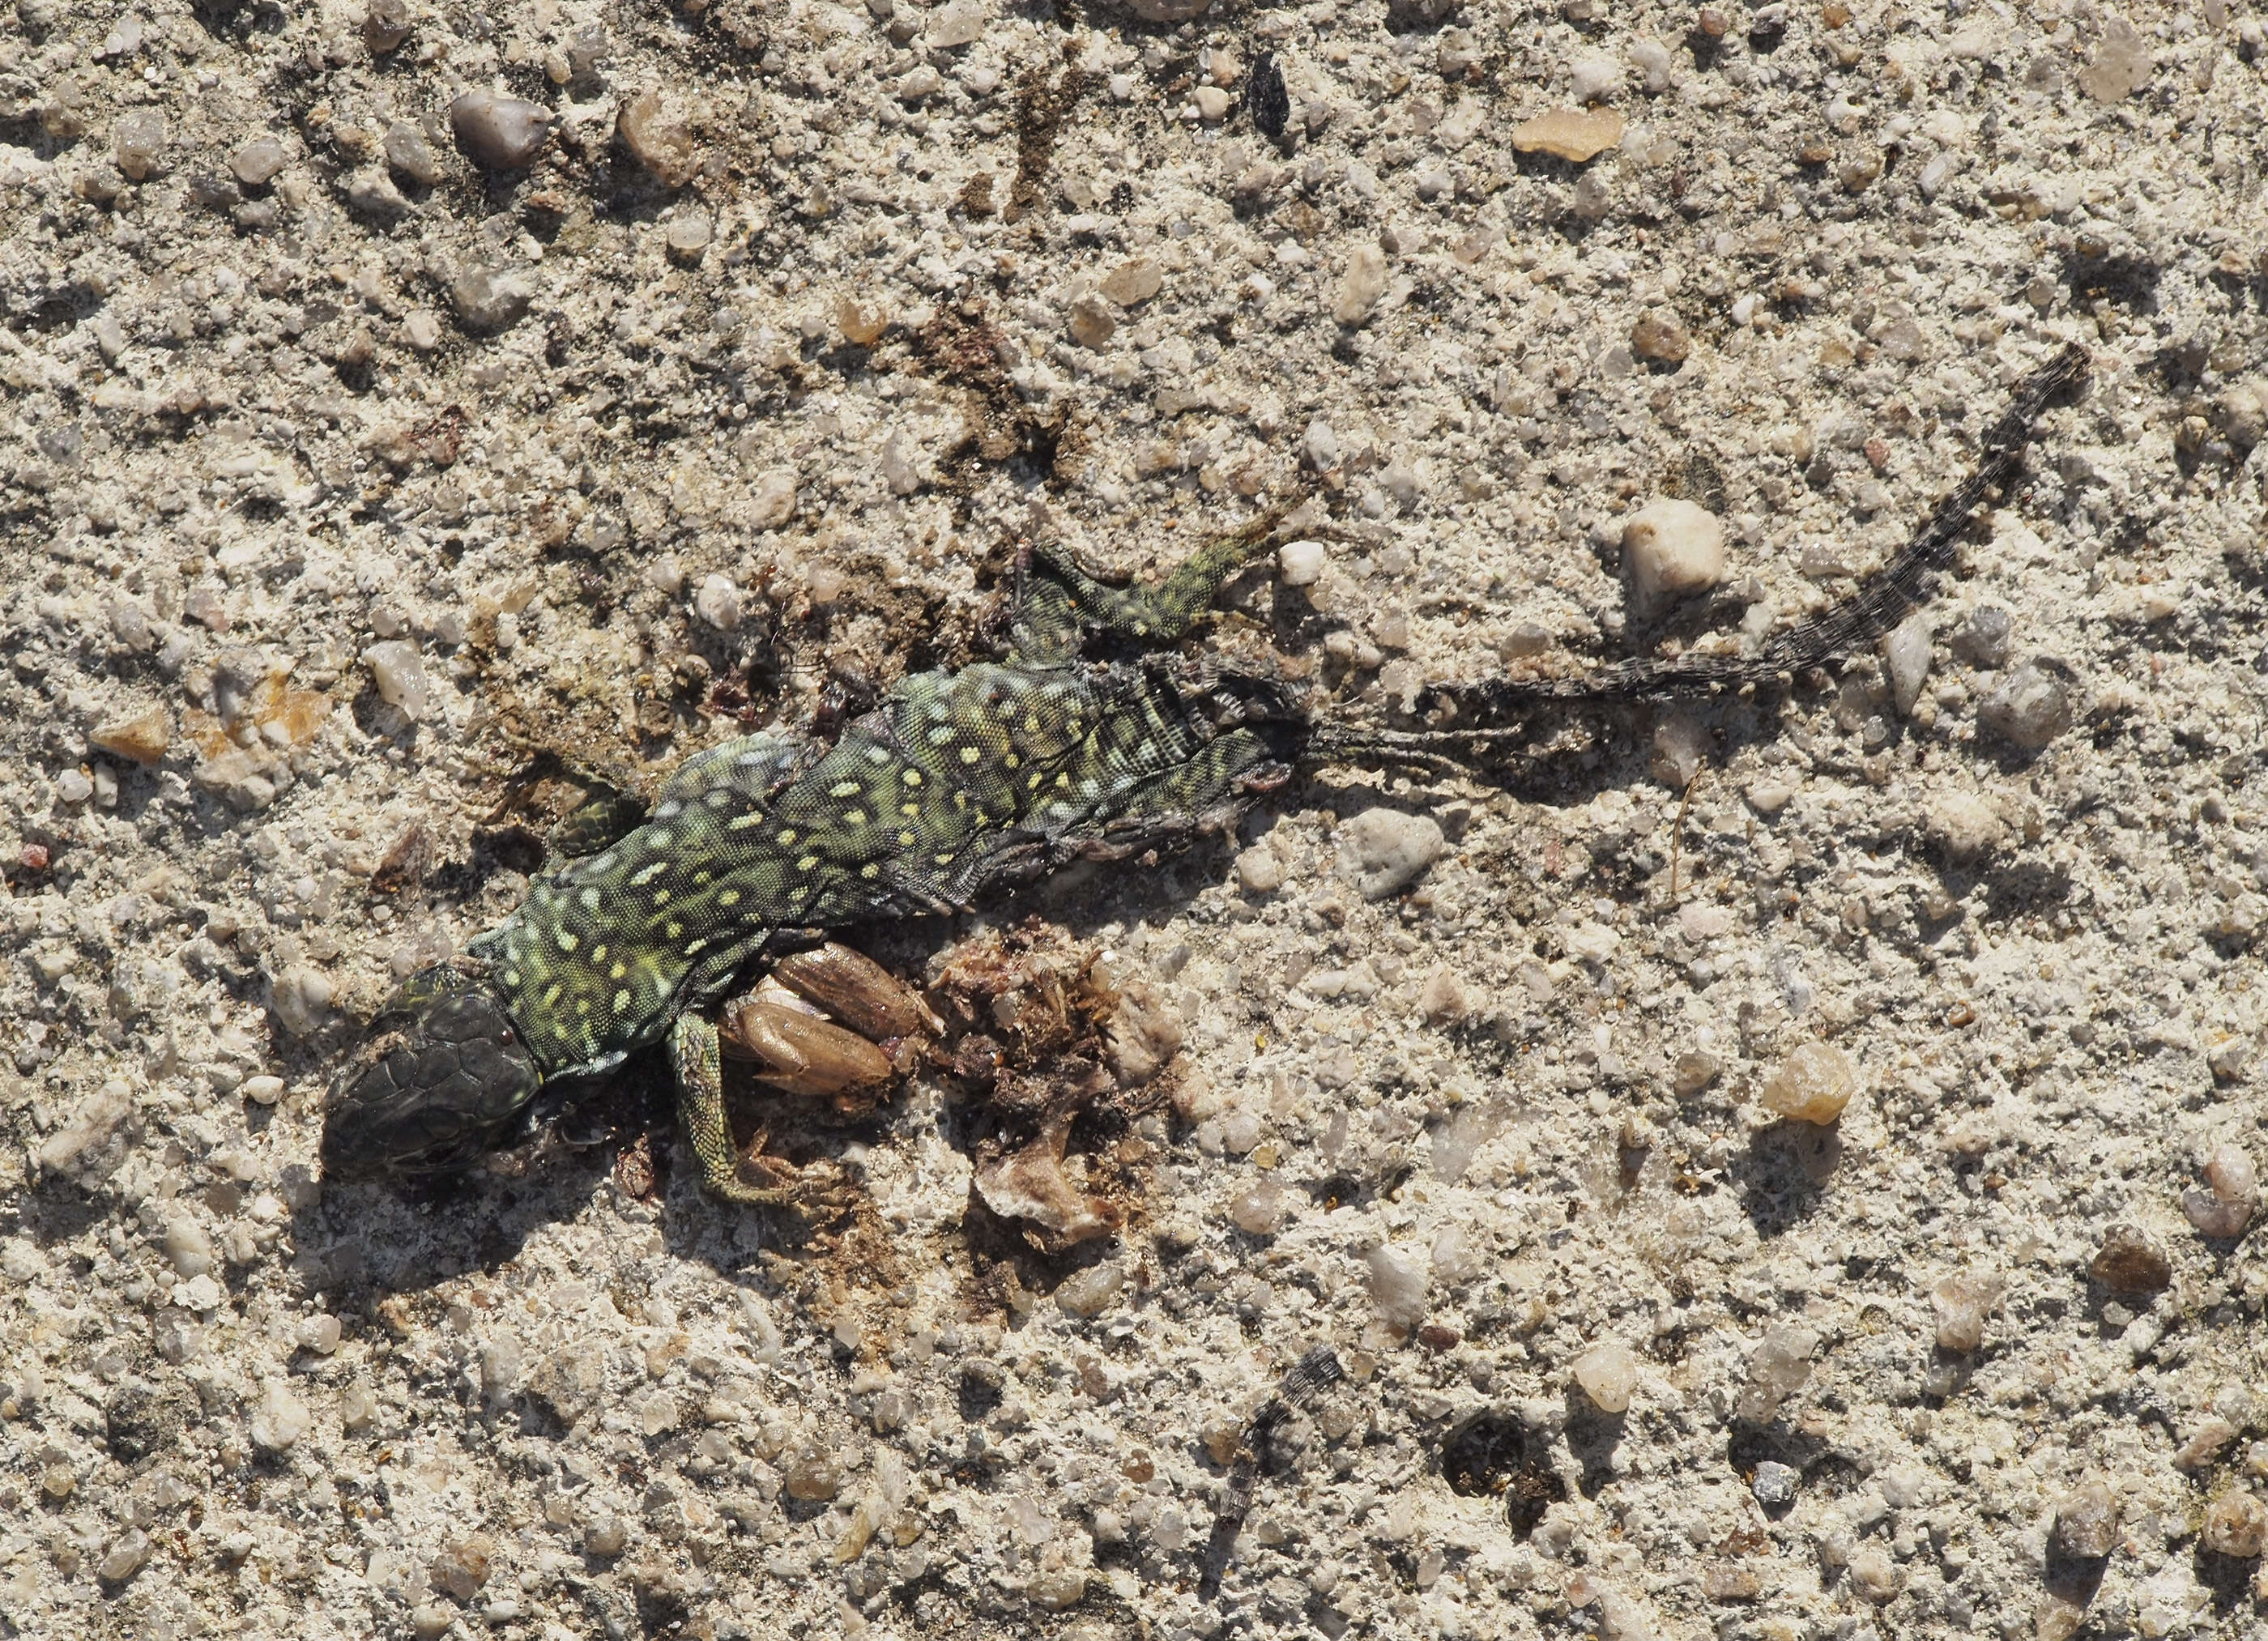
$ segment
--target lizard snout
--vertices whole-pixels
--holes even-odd
[[[483,987],[474,986],[435,997],[406,1022],[373,1037],[335,1083],[327,1114],[320,1155],[325,1178],[344,1180],[449,1172],[474,1163],[540,1088],[541,1075],[500,1000]]]

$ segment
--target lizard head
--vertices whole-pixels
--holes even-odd
[[[469,1165],[498,1139],[504,1126],[535,1096],[542,1077],[502,1002],[491,990],[446,965],[413,975],[372,1023],[372,1034],[334,1085],[326,1118],[320,1156],[326,1178],[349,1180],[449,1172]]]

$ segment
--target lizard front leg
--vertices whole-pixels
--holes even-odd
[[[1051,548],[1035,548],[1028,562],[1012,629],[1011,661],[1030,666],[1059,665],[1077,654],[1082,631],[1095,630],[1151,645],[1177,641],[1211,606],[1224,585],[1263,553],[1285,516],[1279,507],[1264,513],[1234,533],[1198,549],[1160,581],[1115,588],[1087,574],[1066,555]]]
[[[714,1196],[742,1205],[789,1208],[803,1212],[834,1205],[825,1188],[804,1181],[761,1187],[744,1180],[724,1109],[719,1035],[714,1025],[691,1012],[680,1015],[672,1029],[670,1046],[677,1081],[679,1119],[700,1163],[704,1188]]]

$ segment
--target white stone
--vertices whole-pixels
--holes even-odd
[[[1994,807],[1979,794],[1955,791],[1933,794],[1925,809],[1925,830],[1929,840],[1955,864],[1967,865],[1984,860],[1996,852],[2007,841],[2007,826]]]
[[[1933,646],[1932,629],[1926,614],[1918,610],[1885,637],[1881,645],[1896,709],[1902,717],[1911,714],[1918,700],[1931,665]]]
[[[741,592],[736,584],[725,575],[712,572],[704,578],[694,597],[695,613],[705,624],[719,631],[731,631],[740,626],[743,614]]]
[[[1405,1330],[1417,1326],[1425,1314],[1425,1298],[1430,1263],[1426,1250],[1417,1247],[1386,1244],[1373,1248],[1368,1255],[1370,1292],[1381,1319],[1391,1327]]]
[[[313,1423],[311,1412],[284,1380],[272,1379],[265,1384],[260,1402],[251,1416],[248,1432],[254,1446],[269,1453],[286,1451],[306,1434]]]
[[[1624,574],[1635,614],[1644,621],[1668,606],[1719,585],[1727,573],[1722,522],[1712,513],[1690,500],[1667,499],[1650,504],[1628,519],[1623,530]]]
[[[1344,823],[1335,835],[1340,873],[1352,882],[1366,900],[1383,900],[1420,877],[1443,852],[1446,836],[1438,822],[1429,817],[1380,807],[1366,810]]]
[[[1845,1052],[1830,1044],[1813,1042],[1797,1046],[1765,1080],[1758,1093],[1763,1105],[1778,1115],[1816,1125],[1827,1125],[1837,1122],[1859,1088],[1858,1069]]]
[[[1588,1399],[1602,1412],[1618,1416],[1629,1409],[1638,1380],[1638,1362],[1631,1348],[1617,1339],[1607,1339],[1596,1343],[1577,1358],[1572,1371],[1575,1381]]]
[[[1312,585],[1321,579],[1328,562],[1328,548],[1321,541],[1302,539],[1285,543],[1278,551],[1278,572],[1283,584],[1292,586]]]
[[[381,699],[413,721],[421,721],[430,715],[433,707],[431,686],[416,644],[403,640],[388,640],[373,644],[363,652],[363,660],[368,666]]]

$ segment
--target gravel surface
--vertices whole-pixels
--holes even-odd
[[[322,4],[18,0],[0,17],[0,1634],[55,1637],[1196,1636],[2236,1637],[2268,1616],[2264,1264],[2254,1244],[2268,865],[2258,619],[2268,576],[2268,56],[2257,4],[1634,5],[1046,4]],[[1499,779],[1317,770],[1245,826],[1151,869],[1071,873],[995,915],[860,940],[913,978],[1038,963],[1123,995],[1115,1107],[1003,1156],[1005,1115],[940,1071],[858,1120],[772,1107],[772,1149],[851,1181],[857,1211],[814,1229],[705,1200],[650,1066],[600,1100],[604,1118],[433,1190],[325,1186],[314,1165],[326,1084],[379,999],[515,905],[541,853],[510,777],[549,750],[644,780],[754,724],[806,719],[828,686],[979,655],[1018,539],[1051,537],[1122,570],[1152,570],[1304,487],[1297,540],[1238,584],[1215,647],[1307,680],[1323,712],[1388,717],[1426,684],[1764,636],[1845,592],[1962,473],[2014,379],[2075,340],[2096,365],[1934,603],[1846,670],[1743,701],[1555,717]],[[1345,1378],[1285,1403],[1214,1595],[1206,1563],[1246,1421],[1317,1344]]]

